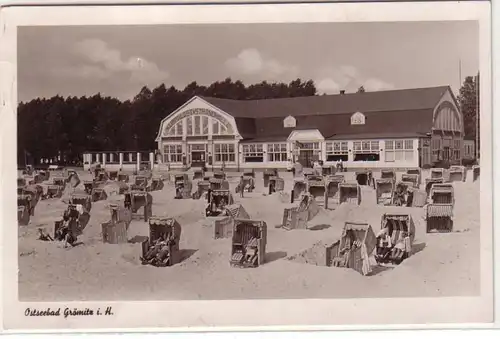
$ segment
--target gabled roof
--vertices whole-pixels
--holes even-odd
[[[290,115],[295,117],[315,115],[329,115],[359,112],[365,113],[370,112],[379,112],[433,109],[445,92],[449,90],[449,86],[441,86],[437,87],[383,91],[330,95],[286,98],[255,100],[234,100],[209,97],[199,97],[234,117],[245,118],[266,118],[277,117],[284,118]]]

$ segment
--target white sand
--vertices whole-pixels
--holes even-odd
[[[281,224],[284,205],[277,195],[266,196],[261,173],[256,173],[256,190],[242,198],[233,193],[236,203],[241,203],[253,219],[266,220],[268,227],[267,264],[255,269],[230,268],[230,239],[213,240],[213,228],[204,226],[204,200],[174,200],[174,189],[168,182],[162,191],[153,192],[153,214],[175,217],[182,226],[181,250],[184,261],[172,267],[160,268],[140,265],[139,257],[141,253],[140,241],[149,234],[148,224],[142,221],[133,221],[129,230],[129,238],[139,242],[122,245],[103,244],[101,240],[101,223],[109,219],[108,205],[111,200],[121,202],[124,197],[112,195],[110,188],[108,200],[93,203],[90,222],[79,240],[84,244],[65,250],[60,243],[36,241],[38,226],[52,233],[54,221],[59,219],[66,206],[61,200],[46,200],[39,203],[29,225],[19,228],[19,292],[21,300],[55,301],[72,300],[116,300],[304,298],[401,297],[464,296],[479,294],[479,182],[472,183],[472,174],[468,173],[467,183],[454,183],[456,199],[454,230],[461,231],[447,234],[426,234],[422,208],[381,207],[375,204],[375,194],[371,188],[363,188],[362,205],[343,205],[333,211],[322,211],[312,223],[323,224],[328,220],[331,227],[322,229],[287,231],[274,226]],[[331,268],[296,262],[287,259],[311,247],[320,241],[330,243],[339,237],[344,221],[369,222],[376,233],[379,229],[381,215],[385,212],[412,213],[416,228],[414,247],[418,252],[394,269],[381,272],[367,278],[350,269]],[[282,174],[286,179],[285,190],[291,190],[291,174]],[[229,178],[232,193],[238,180],[237,173]],[[83,181],[89,175],[82,172],[80,176]]]

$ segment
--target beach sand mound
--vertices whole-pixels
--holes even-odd
[[[305,264],[309,264],[319,266],[327,266],[327,256],[326,252],[328,247],[335,242],[333,240],[331,243],[324,241],[319,241],[309,248],[297,254],[290,256],[288,260],[298,263]]]

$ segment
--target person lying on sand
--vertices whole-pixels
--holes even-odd
[[[54,239],[47,233],[41,228],[38,228],[39,233],[39,237],[38,240],[47,241],[54,241]]]

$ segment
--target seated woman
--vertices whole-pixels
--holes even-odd
[[[73,246],[76,241],[76,237],[71,230],[71,222],[76,222],[76,220],[71,220],[71,219],[68,213],[64,213],[63,217],[63,221],[61,227],[56,231],[55,236],[55,240],[62,241],[64,241],[64,248],[66,248],[68,244],[72,245]]]
[[[175,199],[182,199],[182,188],[181,186],[177,186],[176,189]]]
[[[212,200],[210,204],[207,206],[206,211],[206,216],[217,216],[219,214],[217,206],[215,202],[215,201]]]
[[[377,234],[377,241],[378,243],[376,253],[376,257],[377,261],[383,262],[386,261],[386,260],[388,256],[391,252],[392,243],[391,238],[388,233],[388,229],[389,228],[385,227]]]
[[[395,193],[395,195],[394,204],[397,206],[403,206],[406,204],[405,193],[405,192],[402,186],[397,186]]]
[[[255,262],[257,259],[257,249],[255,248],[252,249],[246,252],[244,258],[244,262],[251,264],[255,264]]]
[[[408,236],[407,232],[403,232],[401,237],[397,242],[391,252],[390,258],[393,263],[396,264],[400,264],[407,256],[406,239]]]
[[[152,245],[144,256],[140,258],[142,262],[142,264],[153,264],[157,255],[160,251],[162,247],[162,242],[164,242],[164,239],[162,234],[159,238],[154,241]]]
[[[168,266],[170,258],[170,249],[174,242],[170,237],[169,239],[160,243],[160,248],[157,254],[156,255],[155,262],[155,266]]]

